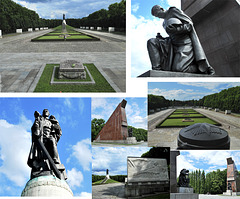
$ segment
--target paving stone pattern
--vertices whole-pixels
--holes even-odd
[[[126,64],[125,41],[124,36],[120,36],[122,41],[112,41],[111,38],[115,38],[115,35],[108,33],[103,33],[105,38],[100,41],[88,42],[43,42],[30,42],[31,39],[51,31],[52,30],[45,30],[31,33],[27,33],[19,35],[6,37],[0,40],[0,72],[2,85],[1,90],[3,92],[32,92],[33,88],[32,84],[36,84],[35,78],[37,77],[38,73],[43,66],[48,63],[59,63],[68,59],[80,60],[83,63],[94,63],[97,68],[117,92],[126,92]],[[99,37],[101,38],[101,33],[99,33]]]

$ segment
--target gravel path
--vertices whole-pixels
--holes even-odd
[[[112,183],[110,184],[98,185],[92,186],[92,198],[95,199],[120,199],[125,198],[124,185],[124,183]]]

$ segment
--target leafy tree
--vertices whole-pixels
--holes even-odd
[[[91,122],[91,136],[92,134],[91,139],[92,141],[95,140],[96,137],[101,130],[105,124],[105,120],[104,119],[100,119],[94,118]]]

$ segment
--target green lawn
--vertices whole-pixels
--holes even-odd
[[[83,33],[76,31],[75,31],[73,27],[67,25],[67,31],[66,33],[62,33],[62,27],[61,25],[57,27],[55,27],[53,32],[48,33],[42,36],[33,39],[30,41],[65,41],[64,38],[63,36],[59,36],[65,34],[70,35],[70,36],[66,38],[66,41],[75,41],[77,40],[82,41],[80,40],[93,41],[98,40],[100,39],[90,36],[86,35]]]
[[[115,92],[115,91],[102,75],[95,66],[94,64],[83,64],[87,67],[91,74],[95,82],[95,84],[91,85],[84,85],[64,84],[56,84],[50,85],[51,78],[54,66],[58,65],[56,64],[47,64],[34,91],[35,92]]]
[[[103,184],[117,183],[118,183],[120,182],[110,179],[109,179]],[[93,185],[100,185],[103,180],[99,180],[101,181],[97,181],[93,183],[91,184]]]
[[[182,114],[173,114],[168,117],[170,118],[186,118],[193,117],[191,118],[202,117],[206,117],[204,115],[200,114],[190,114],[186,115]]]
[[[191,119],[195,121],[193,122],[182,122],[183,119],[166,119],[161,125],[161,123],[156,126],[157,128],[166,127],[184,127],[195,124],[196,123],[207,123],[215,125],[218,125],[219,127],[220,124],[208,118],[193,118]]]

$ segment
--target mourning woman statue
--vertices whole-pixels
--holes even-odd
[[[170,37],[164,38],[159,34],[154,38],[148,40],[147,44],[149,55],[151,62],[153,71],[154,70],[173,71],[177,72],[196,73],[200,73],[212,75],[216,73],[214,70],[209,64],[195,30],[191,18],[184,13],[180,10],[175,7],[170,7],[167,11],[158,5],[154,5],[152,9],[152,15],[156,17],[164,19],[163,26]]]

